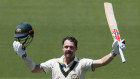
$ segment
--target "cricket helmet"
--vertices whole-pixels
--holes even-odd
[[[18,24],[15,30],[15,32],[14,36],[15,40],[21,42],[19,43],[23,43],[21,44],[25,47],[24,48],[28,46],[31,42],[34,36],[34,31],[32,27],[29,23],[25,22],[20,22],[22,23]]]

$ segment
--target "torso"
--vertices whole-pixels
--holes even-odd
[[[46,72],[48,72],[49,69],[52,73],[52,79],[85,79],[85,73],[87,70],[91,70],[91,65],[93,62],[93,60],[89,59],[80,59],[77,61],[72,61],[74,62],[78,62],[74,64],[77,64],[74,66],[72,62],[72,64],[65,67],[63,67],[59,64],[58,59],[52,59],[50,60],[49,61],[49,62],[42,63],[41,66],[44,70]],[[73,70],[71,67],[72,70],[70,70],[70,67],[73,66]],[[67,72],[68,71],[70,72]]]

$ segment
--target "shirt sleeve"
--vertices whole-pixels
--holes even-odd
[[[47,73],[52,71],[54,60],[55,59],[50,59],[52,60],[49,60],[40,64],[40,66],[44,71],[45,72]]]
[[[83,66],[84,70],[94,71],[96,69],[93,68],[93,64],[94,60],[85,58],[83,58],[81,62],[82,64],[82,68]]]

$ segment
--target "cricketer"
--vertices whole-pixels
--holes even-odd
[[[21,57],[25,64],[29,69],[30,71],[34,73],[43,72],[47,73],[50,72],[52,73],[52,79],[85,79],[85,73],[88,71],[93,71],[97,68],[104,66],[111,62],[116,55],[120,53],[119,50],[119,46],[124,52],[125,47],[125,43],[124,45],[123,41],[119,41],[115,40],[112,45],[113,49],[110,53],[105,56],[101,58],[96,60],[87,58],[79,58],[76,56],[76,52],[78,47],[77,46],[78,42],[75,37],[69,36],[65,37],[62,41],[62,48],[63,54],[60,58],[56,58],[48,60],[45,62],[39,63],[41,64],[36,64],[30,59],[25,51],[25,50],[28,44],[29,45],[32,40],[34,36],[34,31],[32,27],[29,23],[23,22],[19,24],[18,24],[15,30],[15,35],[14,33],[15,41],[13,43],[13,48],[17,55]]]

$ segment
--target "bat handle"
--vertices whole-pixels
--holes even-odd
[[[119,50],[121,58],[123,63],[125,63],[126,60],[125,60],[123,52],[121,48],[119,46]]]

